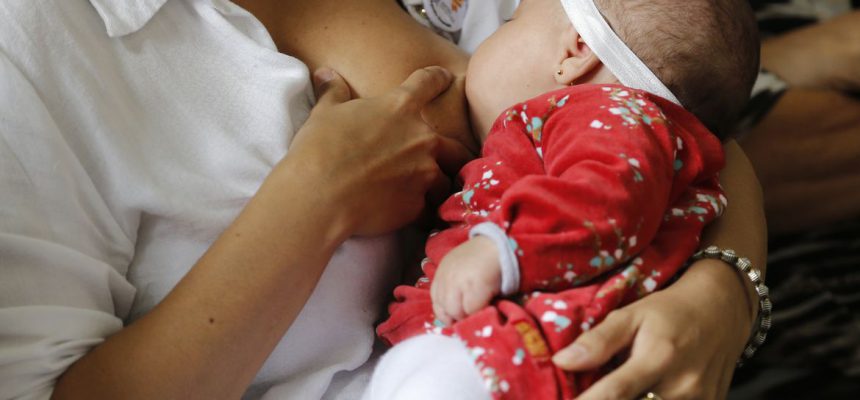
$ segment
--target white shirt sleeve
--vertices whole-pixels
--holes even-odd
[[[83,160],[72,148],[75,138],[66,136],[41,99],[51,93],[38,93],[29,81],[37,77],[25,77],[6,55],[0,50],[0,194],[0,399],[49,399],[56,380],[70,365],[109,335],[121,329],[134,297],[135,289],[125,279],[126,269],[135,249],[133,243],[117,222],[87,173],[87,165],[100,160]]]

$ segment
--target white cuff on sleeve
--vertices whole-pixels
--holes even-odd
[[[469,233],[469,237],[482,236],[487,237],[495,243],[498,251],[501,270],[501,286],[500,291],[502,295],[510,295],[518,292],[520,284],[520,277],[518,261],[510,240],[505,231],[493,222],[484,222],[472,228]]]

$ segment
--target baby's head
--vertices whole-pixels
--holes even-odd
[[[715,133],[725,135],[735,121],[748,97],[758,71],[759,47],[755,22],[747,0],[593,0],[603,16],[618,36],[679,100],[690,111]],[[522,0],[513,17],[478,48],[470,62],[466,82],[466,89],[472,111],[474,127],[484,136],[496,117],[511,105],[568,85],[588,83],[619,83],[618,79],[598,58],[576,30],[559,0]]]

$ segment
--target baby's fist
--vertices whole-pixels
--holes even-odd
[[[435,316],[444,323],[449,324],[455,320],[459,320],[478,311],[488,305],[493,298],[500,292],[501,278],[501,270],[497,246],[491,240],[482,236],[477,236],[451,250],[442,260],[435,274],[431,288],[431,295]]]

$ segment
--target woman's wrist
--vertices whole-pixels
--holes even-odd
[[[704,259],[693,262],[675,284],[665,290],[681,292],[686,301],[702,300],[702,312],[710,312],[708,306],[714,314],[726,319],[725,325],[731,327],[737,327],[735,337],[737,342],[735,348],[740,355],[749,338],[749,334],[756,319],[758,304],[754,300],[754,290],[737,271],[720,260],[710,259]]]
[[[722,261],[732,268],[743,277],[748,286],[752,286],[755,292],[755,298],[750,301],[757,305],[755,312],[756,322],[750,338],[742,356],[738,363],[739,367],[745,361],[753,356],[756,351],[765,341],[772,322],[772,304],[768,288],[764,283],[762,274],[752,263],[749,259],[738,255],[731,249],[721,249],[716,246],[711,246],[693,255],[693,260],[709,259]]]
[[[703,258],[693,262],[688,270],[696,268],[699,274],[711,282],[720,285],[708,289],[718,291],[727,299],[732,300],[732,304],[740,304],[744,305],[745,314],[750,322],[755,320],[759,309],[758,297],[755,285],[742,273],[733,266],[719,259]]]
[[[341,180],[333,179],[322,170],[325,163],[309,162],[298,157],[287,156],[276,167],[263,184],[255,197],[272,195],[273,200],[283,203],[282,208],[287,206],[302,213],[315,221],[315,225],[320,231],[321,244],[325,248],[332,246],[332,250],[352,235],[358,222],[355,213],[352,212],[349,191]],[[282,221],[287,225],[293,221]]]

